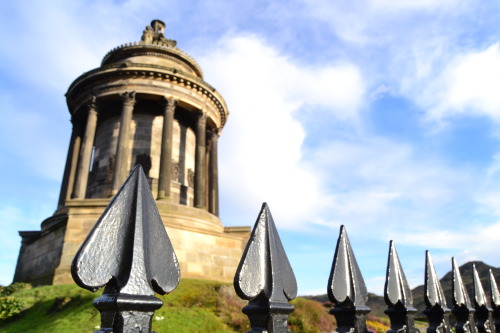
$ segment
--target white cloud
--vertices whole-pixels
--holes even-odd
[[[500,241],[500,221],[489,225],[481,225],[475,224],[458,226],[455,228],[449,228],[445,229],[433,228],[429,230],[420,232],[411,232],[399,231],[392,234],[400,243],[408,243],[425,248],[442,249],[455,251],[454,257],[460,262],[466,262],[474,260],[479,260],[495,264],[498,260],[495,249],[497,248]]]
[[[391,229],[403,226],[416,231],[422,221],[446,228],[451,221],[436,216],[445,207],[467,199],[467,195],[476,189],[472,174],[449,165],[438,157],[418,152],[411,143],[400,143],[365,133],[352,134],[348,139],[334,136],[320,146],[304,146],[304,138],[315,133],[306,133],[304,126],[294,117],[309,103],[313,109],[327,106],[339,121],[357,122],[362,104],[359,100],[365,96],[362,81],[352,65],[337,65],[323,71],[298,64],[268,46],[256,36],[237,36],[224,39],[200,61],[206,70],[206,79],[220,90],[227,100],[231,113],[228,123],[221,138],[221,188],[223,192],[223,210],[224,224],[247,224],[254,219],[261,201],[268,201],[278,223],[283,227],[298,229],[313,226],[335,228],[340,224],[348,223],[353,232],[360,232],[369,228],[376,228],[379,239],[385,239]],[[343,86],[334,80],[338,77],[343,83],[347,80],[341,75],[328,74],[329,70],[333,73],[355,73],[348,77],[353,84]],[[344,101],[324,87],[344,89],[343,95],[352,96]],[[333,83],[324,86],[325,80],[316,81],[308,78],[321,77],[320,72]],[[344,113],[350,106],[352,111]]]
[[[432,92],[435,96],[435,100],[436,106],[430,110],[430,118],[439,119],[456,114],[462,114],[486,116],[490,117],[496,121],[500,121],[500,95],[497,90],[500,85],[500,44],[496,43],[486,49],[478,52],[472,52],[462,55],[457,56],[445,69],[441,75],[434,84],[436,86]]]
[[[219,43],[216,48],[200,59],[206,72],[206,79],[221,91],[228,103],[231,113],[228,123],[221,138],[221,187],[238,207],[250,215],[252,221],[257,212],[260,202],[268,201],[272,211],[278,211],[282,222],[288,228],[307,222],[314,207],[322,202],[324,194],[319,178],[303,159],[302,145],[306,134],[302,124],[293,117],[306,105],[327,108],[341,121],[356,122],[364,91],[361,75],[355,67],[349,64],[333,65],[311,68],[294,62],[267,45],[255,35],[227,37]]]
[[[378,47],[382,45],[388,47],[397,46],[386,59],[391,59],[416,41],[434,39],[441,34],[454,34],[454,29],[448,30],[449,20],[464,13],[473,12],[475,4],[467,0],[424,0],[420,1],[408,0],[374,0],[354,1],[302,0],[304,7],[303,11],[305,15],[323,23],[322,30],[328,29],[343,40],[358,46],[367,45]],[[456,27],[461,31],[465,27]],[[363,50],[366,54],[369,50]]]

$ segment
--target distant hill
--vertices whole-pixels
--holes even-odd
[[[475,261],[473,262],[468,262],[459,267],[460,272],[470,298],[473,301],[472,265],[475,264],[484,289],[489,299],[489,283],[488,272],[491,268],[498,284],[500,281],[500,268],[496,268],[479,261]],[[370,314],[376,316],[381,317],[385,316],[384,311],[387,307],[383,296],[378,296],[369,292],[367,305],[371,308]],[[422,285],[412,289],[413,301],[414,306],[418,311],[416,316],[423,316],[422,312],[425,308],[424,295],[424,286]],[[451,297],[452,287],[452,272],[450,271],[440,280],[447,302],[448,308],[452,307]],[[329,303],[328,297],[325,293],[324,295],[310,296],[303,296],[306,298],[318,301],[325,304]]]

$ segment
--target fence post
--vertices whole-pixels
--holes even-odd
[[[132,172],[119,191],[102,214],[74,257],[71,270],[75,282],[81,287],[95,292],[105,285],[103,295],[94,301],[94,306],[101,312],[101,320],[100,333],[142,333],[151,332],[151,322],[154,311],[162,306],[162,301],[154,296],[154,293],[165,294],[170,292],[177,286],[180,276],[179,264],[161,219],[142,168],[138,165]]]
[[[336,247],[327,289],[329,299],[335,306],[329,311],[337,320],[337,332],[364,333],[368,332],[366,325],[366,315],[370,312],[370,308],[365,304],[368,298],[366,286],[352,249],[344,226],[342,224]]]
[[[410,288],[406,278],[394,245],[394,243],[391,239],[389,250],[388,261],[384,294],[385,301],[388,306],[387,310],[383,311],[389,316],[391,323],[391,327],[386,333],[413,333],[420,332],[415,328],[414,321],[414,316],[417,310],[413,306],[413,300]]]
[[[493,310],[493,314],[496,332],[500,333],[500,294],[492,271],[490,268],[489,272],[490,292],[491,301]]]
[[[236,292],[240,298],[249,300],[248,305],[243,308],[243,312],[248,316],[251,326],[251,333],[263,332],[276,333],[289,333],[288,326],[288,316],[295,308],[287,302],[297,297],[297,283],[292,269],[285,252],[269,209],[268,205],[264,202],[236,272],[234,280],[234,285]]]
[[[485,294],[476,268],[475,264],[473,264],[473,289],[475,310],[478,332],[481,333],[491,333],[495,331],[491,314],[492,310],[487,303]]]
[[[457,333],[477,333],[477,329],[475,324],[474,315],[475,310],[472,306],[468,295],[462,280],[455,258],[452,258],[452,295],[453,307],[452,312],[456,319],[456,323],[455,328]]]
[[[429,251],[426,251],[426,264],[425,271],[424,294],[424,299],[426,306],[424,313],[428,319],[429,325],[427,329],[427,333],[451,333],[451,327],[449,321],[450,310],[447,306],[443,290],[440,282],[435,271]]]

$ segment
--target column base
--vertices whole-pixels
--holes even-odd
[[[173,201],[172,197],[171,196],[167,196],[160,194],[159,193],[157,200],[165,202],[172,203]]]

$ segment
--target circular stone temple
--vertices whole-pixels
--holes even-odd
[[[219,136],[229,114],[225,101],[215,89],[203,80],[202,70],[193,58],[178,48],[175,41],[164,37],[165,23],[156,19],[144,30],[141,41],[122,45],[110,51],[104,58],[100,67],[82,74],[69,87],[66,97],[73,126],[57,211],[42,223],[40,231],[21,231],[22,243],[14,280],[42,284],[71,283],[70,263],[78,248],[105,208],[135,166],[141,164],[179,260],[183,277],[199,277],[225,281],[232,279],[250,231],[249,227],[224,227],[219,219],[217,146]]]

